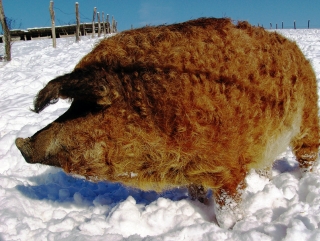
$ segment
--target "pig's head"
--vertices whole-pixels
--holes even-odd
[[[47,127],[48,128],[43,129],[31,137],[29,138],[17,138],[15,142],[18,148],[25,159],[29,163],[39,163],[54,166],[61,167],[61,165],[58,157],[57,159],[57,154],[62,155],[63,151],[57,142],[58,142],[54,133],[54,129],[58,129],[52,124]]]
[[[94,145],[94,139],[90,137],[88,133],[92,132],[97,123],[101,122],[111,105],[121,99],[119,87],[115,83],[114,76],[108,74],[105,69],[98,67],[90,67],[90,69],[75,69],[72,73],[61,76],[49,82],[38,94],[34,102],[34,111],[38,113],[50,104],[56,103],[59,98],[69,98],[73,101],[69,109],[55,121],[36,133],[32,137],[26,138],[17,138],[15,142],[22,155],[28,163],[37,163],[66,168],[68,161],[73,150],[81,149],[83,145],[88,145],[87,149]]]
[[[67,159],[67,154],[70,150],[70,144],[65,143],[68,135],[72,135],[72,126],[79,124],[84,121],[91,115],[99,115],[99,110],[103,111],[96,104],[83,101],[74,101],[67,112],[66,112],[55,121],[36,133],[32,137],[26,138],[16,138],[16,145],[25,159],[29,163],[38,163],[60,167],[62,166],[61,160]]]

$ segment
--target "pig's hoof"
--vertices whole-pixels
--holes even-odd
[[[218,223],[219,226],[224,229],[232,229],[236,222],[242,219],[243,217],[242,213],[239,208],[239,204],[232,200],[231,202],[226,205],[222,206],[219,206],[216,202],[215,205],[215,209],[216,219]]]

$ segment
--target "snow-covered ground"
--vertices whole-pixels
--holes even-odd
[[[145,192],[125,187],[119,184],[105,182],[91,183],[82,178],[69,176],[57,168],[27,164],[14,144],[15,138],[31,136],[66,111],[70,103],[62,101],[45,109],[40,115],[30,111],[34,96],[48,81],[57,76],[71,71],[77,62],[92,49],[96,40],[82,38],[81,42],[75,44],[73,38],[57,39],[57,49],[52,49],[50,40],[15,42],[13,46],[13,60],[9,63],[0,62],[0,240],[135,240],[255,240],[285,240],[289,241],[320,240],[320,164],[314,172],[301,177],[295,158],[289,150],[275,162],[271,180],[261,177],[254,172],[250,173],[246,180],[248,186],[245,191],[242,209],[246,218],[236,223],[232,230],[221,229],[216,223],[212,204],[208,206],[189,200],[185,188],[166,191],[165,193]],[[319,82],[320,80],[320,30],[282,30],[281,33],[297,42],[314,67]]]

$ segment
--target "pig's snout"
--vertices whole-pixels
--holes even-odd
[[[15,143],[17,147],[20,151],[27,163],[33,163],[32,160],[33,160],[32,155],[33,157],[33,150],[30,142],[30,138],[17,138],[15,142]]]

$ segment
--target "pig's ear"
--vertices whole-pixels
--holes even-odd
[[[111,83],[113,78],[102,68],[98,67],[91,66],[87,69],[76,69],[69,74],[64,75],[52,80],[39,92],[34,101],[34,112],[38,113],[40,112],[49,105],[57,102],[59,98],[65,99],[67,98],[77,100],[75,99],[80,99],[88,102],[95,103],[102,107],[109,106],[114,100],[119,98],[120,96],[116,83]]]
[[[40,112],[49,105],[57,102],[59,98],[59,94],[60,86],[59,82],[52,80],[54,81],[51,81],[38,93],[34,101],[34,108],[32,111],[39,113]]]

